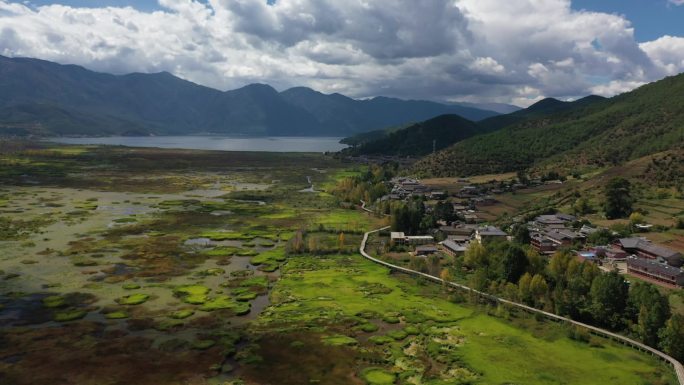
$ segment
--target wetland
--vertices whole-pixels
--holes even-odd
[[[344,208],[330,192],[340,178],[364,172],[364,168],[320,154],[258,153],[20,143],[3,143],[0,154],[0,384],[38,384],[119,385],[128,384],[392,384],[435,385],[458,384],[675,384],[671,368],[649,356],[593,335],[589,341],[573,340],[565,327],[506,309],[479,304],[460,293],[387,270],[362,258],[357,251],[364,231],[384,226],[388,221],[353,208]]]

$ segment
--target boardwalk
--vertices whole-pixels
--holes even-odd
[[[597,327],[572,320],[568,318],[544,311],[525,305],[491,295],[454,282],[446,281],[434,276],[392,264],[378,259],[371,256],[365,251],[368,238],[370,234],[389,229],[389,227],[385,227],[365,233],[361,243],[359,251],[364,257],[389,269],[424,278],[438,283],[443,284],[469,292],[474,293],[493,302],[508,305],[512,307],[516,307],[531,313],[540,314],[552,320],[563,322],[584,328],[595,334],[608,338],[623,344],[628,345],[638,350],[649,353],[671,364],[675,372],[680,385],[684,385],[684,366],[675,359],[660,351],[637,341],[626,337]]]

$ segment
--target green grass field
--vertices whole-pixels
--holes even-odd
[[[362,356],[369,352],[382,358],[380,367],[388,373],[395,373],[401,384],[618,384],[659,384],[676,383],[669,368],[650,357],[628,348],[594,336],[591,345],[568,338],[566,329],[554,323],[514,318],[510,320],[489,315],[482,308],[449,302],[439,286],[417,282],[411,278],[389,274],[388,270],[356,256],[348,257],[341,256],[323,257],[302,256],[291,258],[283,270],[283,275],[272,293],[273,306],[259,318],[256,325],[261,334],[275,327],[281,333],[293,333],[304,326],[324,336],[337,336],[341,333],[358,341],[358,346],[350,348]],[[352,365],[348,369],[361,374],[367,369],[364,365]],[[363,328],[371,322],[378,328]],[[268,367],[265,360],[262,369]]]

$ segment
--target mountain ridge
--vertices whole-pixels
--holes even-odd
[[[531,114],[526,118],[504,125],[490,133],[473,137],[459,142],[435,154],[425,157],[414,165],[413,172],[423,176],[464,176],[525,170],[534,167],[570,170],[587,166],[596,167],[614,166],[642,156],[684,147],[684,73],[645,85],[635,90],[608,99],[592,96],[571,102],[572,108],[567,108],[540,115]],[[504,116],[488,119],[479,123],[491,128],[495,126],[492,121],[510,119]],[[553,104],[557,106],[556,101],[541,106]]]
[[[251,135],[306,136],[346,136],[389,126],[424,120],[443,114],[458,114],[470,119],[479,120],[498,115],[494,112],[427,101],[416,101],[382,97],[363,100],[353,99],[340,94],[326,94],[304,87],[296,87],[280,92],[269,85],[255,83],[233,90],[221,91],[179,78],[167,72],[122,74],[118,75],[92,71],[81,66],[69,64],[64,65],[40,59],[24,58],[11,58],[0,56],[0,108],[8,119],[0,119],[0,133],[15,132],[18,127],[33,135],[110,135],[133,131],[138,133],[156,135],[206,133]]]

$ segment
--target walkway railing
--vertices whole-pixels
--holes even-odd
[[[569,324],[587,329],[593,333],[624,344],[644,352],[650,353],[655,356],[672,365],[680,385],[684,385],[684,366],[678,361],[672,357],[658,350],[637,341],[621,335],[590,325],[525,305],[476,290],[461,284],[449,281],[445,281],[440,278],[424,273],[392,264],[370,256],[365,250],[369,235],[375,233],[389,229],[389,226],[381,228],[365,233],[360,246],[359,252],[367,259],[393,270],[420,277],[442,284],[463,290],[480,296],[498,304],[501,303],[533,313],[542,315],[552,320],[564,322]]]

